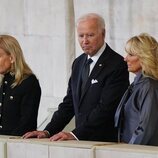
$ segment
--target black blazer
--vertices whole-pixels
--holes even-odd
[[[118,104],[122,96],[127,88],[129,84],[129,75],[127,70],[127,66],[123,59],[123,57],[118,54],[111,49],[107,44],[106,48],[98,60],[90,75],[82,95],[82,97],[80,93],[81,85],[81,74],[84,63],[88,55],[83,54],[76,58],[73,64],[72,69],[72,73],[69,82],[67,93],[63,101],[59,106],[59,108],[54,114],[50,123],[44,128],[49,131],[52,135],[62,130],[65,126],[71,119],[75,115],[76,128],[72,131],[76,136],[80,140],[105,141],[117,141],[117,132],[114,128],[114,115]]]
[[[0,89],[0,104],[1,102],[0,111],[1,115],[0,120],[0,134],[3,135],[18,135],[20,136],[29,131],[36,130],[37,126],[37,118],[40,99],[41,93],[41,89],[38,81],[34,75],[30,75],[29,77],[24,80],[23,80],[21,84],[13,88],[11,88],[11,84],[13,83],[14,77],[8,73],[8,74],[5,75],[3,82],[3,84]]]

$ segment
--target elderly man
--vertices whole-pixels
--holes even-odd
[[[43,131],[34,131],[26,133],[23,137],[26,138],[34,137],[41,138],[50,137],[50,141],[63,140],[80,140],[103,141],[117,141],[117,132],[114,126],[114,115],[117,107],[122,96],[127,88],[129,84],[129,76],[126,64],[121,56],[112,50],[105,41],[105,26],[104,19],[100,15],[93,13],[89,13],[79,18],[77,22],[77,26],[78,40],[82,49],[84,53],[74,60],[72,67],[72,73],[69,82],[68,87],[67,94],[63,100],[58,109],[54,114],[50,122]],[[62,131],[65,126],[69,123],[73,116],[75,116],[76,127],[69,133]]]

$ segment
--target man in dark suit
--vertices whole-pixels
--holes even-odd
[[[117,132],[114,126],[114,115],[118,104],[123,94],[127,88],[129,84],[129,76],[126,65],[124,61],[122,56],[113,51],[104,41],[105,37],[105,26],[104,19],[97,14],[90,13],[80,18],[77,23],[77,28],[78,38],[80,45],[84,52],[83,54],[76,58],[72,66],[72,73],[69,81],[67,93],[63,101],[59,106],[58,110],[54,114],[50,123],[46,127],[44,131],[35,131],[27,133],[22,137],[26,138],[35,137],[41,138],[53,136],[49,139],[53,141],[60,140],[74,140],[72,139],[81,140],[104,141],[117,141]],[[76,125],[75,129],[69,133],[61,131],[67,125],[75,114],[75,121]],[[85,64],[90,57],[91,62],[87,65]],[[90,77],[86,78],[87,71],[89,76]]]

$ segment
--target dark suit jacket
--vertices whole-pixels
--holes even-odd
[[[9,73],[7,74],[6,74],[4,78],[2,87],[0,89],[0,103],[2,103],[0,109],[1,116],[0,119],[0,134],[7,135],[18,135],[20,136],[29,131],[36,130],[37,126],[37,117],[40,99],[41,93],[41,89],[38,81],[34,75],[30,75],[29,77],[24,80],[23,80],[21,84],[13,88],[11,88],[11,84],[13,83],[14,77]]]
[[[127,88],[129,83],[129,77],[126,64],[123,59],[123,57],[119,55],[115,52],[107,45],[105,50],[98,60],[90,75],[82,95],[82,97],[80,93],[81,85],[81,74],[83,66],[88,55],[83,54],[76,59],[73,64],[72,69],[72,73],[70,78],[68,87],[67,94],[63,101],[59,106],[59,109],[54,114],[50,123],[44,128],[49,131],[51,135],[61,131],[70,120],[75,115],[76,128],[72,131],[76,136],[80,140],[106,141],[116,141],[116,131],[114,128],[114,117],[115,111],[120,100],[123,94]]]
[[[117,110],[115,117],[115,125],[120,128],[121,128],[122,134],[121,141],[131,144],[153,145],[154,145],[158,146],[158,81],[152,79],[148,77],[143,77],[143,75],[142,74],[138,74],[136,78],[135,77],[134,85],[131,96],[129,97],[127,101],[125,101],[125,94],[121,101]],[[124,112],[124,116],[122,122],[122,126],[119,127],[119,123],[121,120],[121,114],[119,109],[122,109],[123,107]]]

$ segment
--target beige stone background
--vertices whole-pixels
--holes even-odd
[[[18,40],[22,47],[26,60],[37,76],[40,82],[42,90],[42,97],[39,111],[38,124],[39,128],[42,128],[47,119],[49,119],[53,111],[66,93],[67,84],[71,68],[71,64],[74,58],[81,54],[82,52],[77,42],[75,28],[75,22],[78,17],[86,13],[93,12],[98,13],[103,16],[106,22],[106,42],[116,51],[123,56],[125,55],[124,47],[125,43],[130,37],[141,33],[146,32],[152,35],[158,40],[158,0],[11,0],[0,0],[0,34],[9,34],[15,36]],[[132,81],[134,76],[132,74],[129,79]]]

